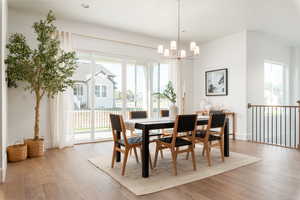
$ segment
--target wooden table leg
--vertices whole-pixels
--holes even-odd
[[[121,152],[117,151],[116,154],[116,162],[120,162],[121,160]],[[121,136],[121,132],[119,131],[115,131],[117,132],[117,136],[118,142],[120,140]],[[121,148],[120,144],[117,144],[118,148]]]
[[[224,155],[225,157],[229,157],[229,153],[230,155],[229,150],[229,123],[227,119],[226,122],[224,133]]]
[[[142,138],[143,136],[142,149],[142,177],[146,178],[149,177],[149,130],[145,129],[143,131]]]

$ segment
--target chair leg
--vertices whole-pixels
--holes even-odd
[[[187,152],[186,156],[186,160],[190,159],[189,158],[189,153],[191,152]]]
[[[191,152],[187,152],[186,159],[187,161],[189,158],[189,153]],[[195,143],[192,148],[195,149],[196,147]]]
[[[163,160],[163,150],[160,150],[161,157]],[[159,139],[163,136],[159,135],[158,138]],[[155,166],[154,165],[154,167],[155,167]]]
[[[173,149],[171,147],[172,158],[173,168],[173,172],[176,177],[177,175],[177,162],[176,164],[177,160],[176,162],[177,158],[177,152]]]
[[[113,153],[112,157],[111,168],[114,168],[115,158],[116,153],[115,146],[113,148]]]
[[[139,163],[138,155],[137,152],[136,147],[133,147],[134,153],[136,158],[136,162]]]
[[[153,169],[153,165],[151,155],[149,151],[149,157],[150,167],[152,171]]]
[[[205,146],[203,144],[202,156],[205,156]]]
[[[192,160],[193,166],[193,168],[196,172],[196,161],[195,154],[193,146],[189,147],[191,148]]]
[[[154,162],[154,166],[153,164],[154,168],[155,168],[157,164],[158,154],[159,151],[162,151],[162,149],[160,149],[160,147],[159,143],[156,143],[156,148]]]
[[[129,151],[129,149],[125,149],[125,153],[122,167],[122,176],[124,176],[125,172],[126,165],[128,157]]]
[[[160,150],[160,154],[162,159],[164,158],[163,154],[163,150]]]
[[[205,144],[205,149],[208,162],[208,166],[211,166],[211,160],[209,146],[208,144]]]
[[[225,161],[224,156],[224,143],[222,139],[219,141],[220,148],[221,156],[223,163]]]

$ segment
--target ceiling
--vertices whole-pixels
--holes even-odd
[[[199,42],[207,41],[246,29],[256,31],[263,31],[299,44],[300,44],[300,0],[182,0],[182,27],[185,31],[183,35],[184,40],[195,40]],[[142,34],[154,37],[167,39],[176,38],[176,15],[177,0],[8,0],[9,7],[16,9],[44,14],[50,9],[54,10],[57,18],[90,23]],[[80,4],[85,3],[90,4],[90,8],[84,9]]]

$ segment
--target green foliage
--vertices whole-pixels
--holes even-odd
[[[54,13],[50,10],[45,20],[41,20],[33,24],[34,31],[37,37],[38,44],[36,49],[31,49],[29,45],[27,44],[26,39],[22,34],[16,33],[10,36],[6,47],[8,50],[8,55],[5,61],[7,65],[7,79],[9,87],[17,87],[19,82],[25,82],[25,89],[29,90],[37,95],[41,98],[46,94],[50,97],[54,97],[57,93],[62,92],[68,87],[72,87],[74,83],[71,78],[77,67],[76,62],[75,52],[66,52],[60,49],[60,43],[57,37],[53,37],[57,33],[57,29],[54,24],[55,18]]]
[[[45,20],[41,20],[33,24],[34,31],[36,35],[37,43],[37,48],[33,49],[27,44],[26,39],[22,34],[16,33],[11,35],[7,44],[8,54],[5,62],[7,65],[7,81],[9,87],[18,87],[18,83],[21,82],[25,83],[24,89],[29,91],[35,94],[36,105],[35,106],[35,117],[34,138],[39,139],[39,132],[40,102],[44,95],[46,95],[50,98],[52,98],[60,92],[64,91],[69,87],[73,87],[74,81],[71,79],[77,67],[76,62],[75,52],[66,52],[61,49],[59,40],[56,35],[57,29],[54,24],[55,18],[53,11],[49,11]]]
[[[171,81],[169,81],[167,85],[165,90],[161,93],[160,92],[152,94],[158,96],[161,98],[165,98],[169,100],[171,102],[175,104],[176,102],[176,95],[175,90],[173,86]]]

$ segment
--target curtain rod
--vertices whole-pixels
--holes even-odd
[[[101,40],[106,41],[118,43],[128,45],[139,47],[150,49],[152,49],[156,50],[156,48],[154,47],[143,45],[135,43],[128,42],[117,40],[110,39],[98,37],[96,36],[87,35],[78,33],[71,33],[71,34],[83,37],[87,37],[89,38]]]

